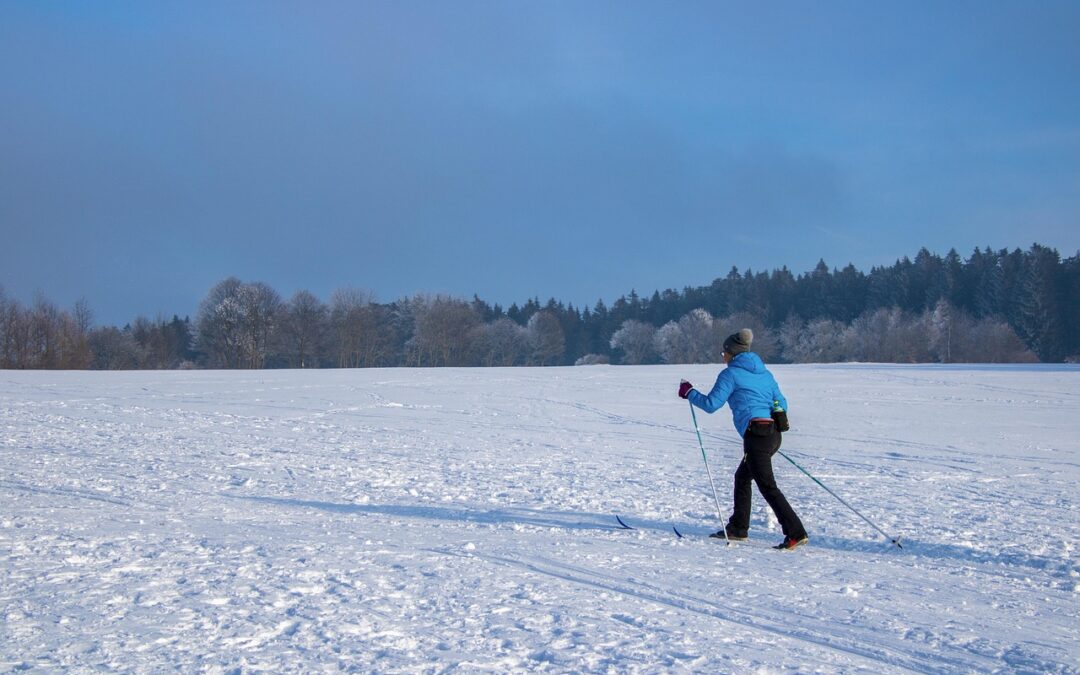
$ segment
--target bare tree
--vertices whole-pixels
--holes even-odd
[[[8,299],[0,288],[0,368],[25,369],[84,369],[90,366],[93,357],[88,338],[90,327],[91,315],[85,301],[79,300],[73,313],[62,310],[39,294],[32,307],[26,308],[13,299]]]
[[[280,334],[282,345],[291,366],[300,368],[319,367],[319,356],[326,333],[329,310],[318,298],[308,291],[300,290],[295,293],[290,300],[281,307]]]
[[[279,294],[268,285],[262,282],[255,282],[241,286],[239,295],[242,314],[242,342],[244,349],[244,364],[246,368],[257,369],[264,367],[270,346],[274,339],[282,302]]]
[[[38,369],[55,369],[60,367],[60,313],[58,308],[44,297],[39,295],[35,300],[29,316],[30,322],[31,350],[29,361],[27,367]]]
[[[126,333],[138,346],[138,368],[149,369],[160,369],[169,367],[169,359],[166,346],[160,328],[160,321],[154,322],[143,316],[138,316],[130,325]],[[118,347],[119,343],[110,346]]]
[[[470,303],[444,296],[427,297],[418,296],[410,301],[414,315],[414,331],[408,345],[411,359],[416,366],[466,366],[472,331],[481,321]]]
[[[370,302],[370,296],[359,289],[343,288],[333,291],[330,302],[330,319],[332,334],[332,342],[337,358],[339,367],[353,368],[362,366],[361,343],[365,330],[363,310]]]
[[[147,369],[166,369],[184,367],[192,359],[190,327],[187,322],[174,315],[173,320],[167,321],[160,315],[153,321],[143,316],[138,316],[124,331],[138,346],[138,368]],[[98,335],[98,344],[102,344],[103,335]]]
[[[76,369],[80,370],[89,368],[93,360],[93,354],[89,344],[89,334],[92,315],[85,300],[80,299],[76,304],[73,312],[62,311],[59,316],[59,348],[60,356],[59,367],[65,369]]]
[[[330,324],[332,351],[336,354],[339,367],[373,367],[394,365],[398,350],[397,343],[398,321],[389,308],[375,303],[372,294],[355,289],[347,288],[335,291],[331,297]]]
[[[363,334],[361,342],[361,364],[365,367],[384,367],[397,364],[401,349],[402,338],[396,318],[392,308],[378,303],[371,303],[363,309],[363,325],[367,327]]]
[[[0,286],[0,368],[9,369],[17,368],[20,361],[19,353],[22,340],[20,334],[23,330],[23,313],[19,304],[16,300],[8,298]]]
[[[100,370],[127,370],[141,368],[146,361],[146,357],[144,351],[133,337],[132,330],[121,330],[115,327],[103,327],[91,332],[88,339],[95,357],[90,367]]]

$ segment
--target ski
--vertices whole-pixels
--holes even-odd
[[[707,535],[694,535],[690,533],[684,534],[674,525],[669,525],[672,531],[678,539],[704,539],[721,541],[729,545],[741,545],[745,544],[758,548],[766,548],[772,550],[795,550],[782,548],[765,542],[748,539],[736,540],[730,540],[723,537],[716,537],[711,534]],[[615,529],[624,530],[638,530],[639,528],[629,525],[622,519],[620,515],[614,515],[618,525]],[[805,543],[794,548],[802,549],[805,545]]]
[[[633,527],[626,524],[619,515],[614,515],[620,527],[617,529],[632,530],[638,529]],[[672,529],[675,535],[680,539],[684,538],[684,535],[672,524]]]

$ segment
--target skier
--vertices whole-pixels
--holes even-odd
[[[753,334],[750,329],[743,329],[727,338],[723,344],[723,358],[726,368],[720,372],[710,393],[705,396],[684,380],[680,383],[678,395],[709,414],[728,403],[732,410],[734,425],[743,439],[744,456],[734,475],[734,511],[725,528],[728,540],[747,540],[751,509],[751,480],[755,483],[779,521],[785,538],[776,549],[792,549],[808,542],[808,537],[802,523],[777,485],[773,474],[772,457],[781,447],[782,432],[787,430],[786,412],[787,402],[776,381],[759,356],[750,350]],[[725,538],[725,531],[719,531],[711,537]],[[773,410],[778,412],[777,419],[773,419]]]

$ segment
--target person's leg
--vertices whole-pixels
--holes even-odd
[[[753,476],[745,456],[741,461],[734,475],[734,508],[733,513],[728,522],[729,533],[734,533],[739,536],[745,536],[748,531],[750,521],[752,493],[751,485]]]
[[[801,538],[807,535],[800,520],[777,485],[774,476],[771,458],[779,446],[779,433],[775,433],[771,436],[763,437],[747,436],[749,450],[746,454],[746,461],[759,491],[772,509],[780,524],[785,537]]]

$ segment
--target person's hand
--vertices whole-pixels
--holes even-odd
[[[689,391],[693,389],[693,385],[689,382],[685,380],[681,380],[679,387],[678,394],[680,398],[687,399]]]

